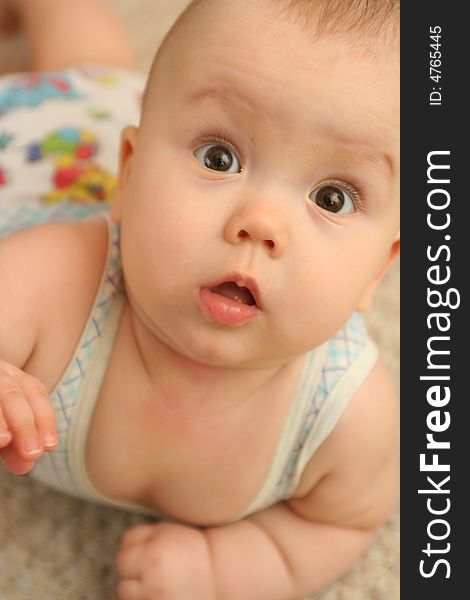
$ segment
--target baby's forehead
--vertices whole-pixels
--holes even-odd
[[[165,41],[154,64],[148,86],[160,87],[167,82],[173,85],[186,84],[195,86],[205,74],[210,80],[210,88],[224,87],[223,75],[228,72],[231,80],[246,79],[246,73],[252,73],[254,86],[259,85],[265,75],[261,70],[268,65],[269,74],[281,79],[287,69],[293,74],[292,80],[294,85],[296,78],[309,77],[309,69],[334,55],[340,67],[349,62],[352,70],[361,73],[363,79],[370,74],[371,86],[377,69],[389,72],[391,80],[396,80],[398,75],[398,46],[392,54],[383,50],[375,52],[353,45],[347,35],[339,38],[329,33],[313,36],[298,22],[288,21],[278,13],[276,19],[270,19],[260,32],[259,27],[264,23],[262,11],[252,8],[251,12],[244,14],[237,11],[224,20],[220,20],[219,15],[209,15],[200,23],[202,15],[188,16]],[[342,69],[333,67],[321,74],[325,79],[332,80],[343,76]],[[289,94],[289,88],[278,90],[281,95]],[[261,0],[261,4],[272,3],[273,0]],[[220,72],[215,72],[216,66]]]
[[[289,28],[300,38],[302,32],[312,41],[326,35],[348,41],[352,46],[363,49],[369,53],[383,51],[395,54],[399,46],[399,0],[239,0],[235,3],[216,0],[193,0],[182,14],[170,31],[165,42],[169,42],[173,37],[177,40],[176,49],[182,49],[181,42],[190,39],[201,42],[201,33],[211,36],[219,34],[228,29],[236,22],[240,28],[253,31],[256,42],[261,45],[271,43],[266,33],[273,30],[279,31]],[[281,35],[275,42],[282,47],[284,39]],[[290,51],[296,50],[291,46]]]
[[[161,86],[165,78],[161,78],[163,67],[167,67],[167,79],[181,76],[188,58],[201,55],[201,61],[205,60],[203,53],[209,46],[218,44],[217,52],[221,63],[230,59],[236,54],[240,55],[247,54],[247,60],[254,60],[248,54],[254,47],[263,54],[273,55],[272,69],[275,70],[280,57],[288,55],[294,58],[293,66],[298,72],[304,68],[302,54],[314,56],[319,42],[330,39],[347,53],[351,53],[357,65],[365,59],[388,63],[398,65],[398,44],[389,47],[382,38],[369,34],[357,35],[363,30],[345,31],[345,24],[338,24],[331,30],[324,24],[317,32],[314,7],[318,4],[325,5],[326,0],[297,0],[288,2],[282,0],[238,0],[236,4],[210,0],[200,0],[192,3],[170,31],[159,50],[152,68],[147,87]],[[302,18],[299,10],[286,11],[286,5],[309,6],[309,19]],[[361,3],[366,0],[333,0],[333,4],[339,2],[348,4]],[[373,3],[380,0],[367,0]],[[333,71],[329,76],[336,76]]]
[[[235,26],[233,20],[229,19],[222,24],[215,19],[208,20],[195,33],[192,26],[188,32],[186,28],[192,21],[187,21],[185,27],[172,33],[159,52],[153,66],[148,82],[147,88],[161,88],[165,83],[172,84],[184,78],[190,78],[195,64],[199,73],[203,73],[208,49],[218,46],[216,50],[219,66],[226,70],[234,70],[234,58],[239,60],[237,67],[243,70],[242,60],[246,59],[246,71],[253,71],[253,61],[257,62],[257,56],[272,56],[270,67],[273,73],[280,73],[282,69],[281,63],[290,60],[292,71],[301,75],[309,68],[307,62],[315,59],[321,46],[329,42],[333,53],[340,47],[343,55],[349,57],[354,67],[363,64],[362,71],[367,75],[371,63],[381,64],[380,68],[384,70],[394,69],[393,77],[398,74],[398,52],[391,53],[382,51],[375,53],[356,47],[350,47],[348,38],[337,39],[328,33],[314,39],[297,24],[287,23],[279,17],[266,25],[262,35],[256,35],[257,23],[242,15]],[[334,69],[324,75],[331,79],[342,75]],[[220,83],[218,79],[212,82],[215,87]]]

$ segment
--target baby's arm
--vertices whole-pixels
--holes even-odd
[[[48,398],[48,391],[42,381],[45,371],[37,365],[57,361],[60,355],[43,357],[44,340],[58,348],[73,326],[64,307],[74,310],[74,302],[79,303],[87,296],[84,284],[76,292],[69,275],[79,266],[78,273],[83,273],[89,257],[93,257],[94,262],[99,262],[99,252],[93,253],[93,245],[86,242],[85,231],[89,230],[89,225],[69,224],[51,224],[23,231],[0,240],[0,458],[12,473],[20,475],[30,471],[35,461],[46,451],[53,450],[57,442],[54,413]],[[58,323],[57,315],[66,312],[67,323]],[[90,268],[84,271],[89,274]]]
[[[280,504],[235,523],[202,531],[171,524],[142,527],[130,532],[124,541],[117,565],[122,576],[120,600],[128,600],[138,588],[141,600],[152,600],[167,596],[151,592],[153,584],[163,591],[169,586],[175,600],[191,597],[197,600],[293,600],[317,591],[349,570],[366,549],[376,531],[385,521],[395,501],[397,478],[397,403],[390,383],[382,367],[378,365],[355,395],[337,427],[312,460],[312,488],[303,497]],[[170,586],[178,580],[176,588]]]
[[[54,448],[56,441],[54,417],[44,385],[36,378],[26,373],[22,370],[34,350],[38,336],[40,321],[40,299],[35,281],[37,270],[28,258],[35,255],[29,251],[34,238],[28,231],[0,240],[0,279],[2,283],[0,297],[0,457],[11,472],[18,475],[27,473],[45,449]]]

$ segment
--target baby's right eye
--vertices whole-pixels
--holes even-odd
[[[194,152],[194,156],[209,169],[224,173],[241,173],[241,168],[239,162],[234,152],[222,144],[216,144],[212,143],[200,147]]]

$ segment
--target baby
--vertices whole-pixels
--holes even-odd
[[[129,126],[122,131],[117,184],[112,208],[86,219],[40,224],[0,239],[0,458],[13,474],[27,473],[77,496],[167,519],[132,529],[123,540],[118,559],[120,600],[290,600],[315,592],[347,571],[358,559],[388,515],[395,500],[397,477],[397,405],[390,380],[359,315],[369,307],[375,287],[399,252],[398,151],[398,1],[343,0],[195,0],[184,12],[161,45],[148,78],[139,127]],[[16,5],[31,42],[37,69],[52,71],[76,65],[68,71],[42,76],[41,85],[65,80],[75,94],[67,103],[68,116],[94,91],[90,81],[111,77],[77,65],[95,63],[125,68],[131,66],[120,31],[99,1],[19,0]],[[28,108],[0,103],[0,130],[26,129]],[[74,136],[56,98],[49,104],[63,143]],[[101,31],[78,43],[72,31],[86,20]],[[89,137],[76,141],[87,161],[95,151]],[[52,22],[63,37],[60,53],[46,30]],[[23,167],[25,182],[34,165],[32,149]],[[114,70],[124,83],[133,76]],[[65,169],[61,182],[76,176]],[[119,104],[119,88],[111,96]]]

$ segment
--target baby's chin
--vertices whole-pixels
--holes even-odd
[[[285,321],[277,326],[271,322],[256,321],[237,326],[224,325],[207,319],[198,312],[190,314],[187,320],[163,309],[162,314],[153,314],[151,319],[133,298],[128,296],[129,306],[135,323],[157,353],[162,352],[173,354],[175,359],[189,362],[187,366],[193,365],[202,367],[228,369],[255,369],[276,368],[296,360],[322,345],[341,328],[342,324],[330,318],[327,325],[314,322],[300,323],[296,317],[294,322]]]
[[[283,361],[278,357],[266,358],[262,344],[257,345],[243,340],[235,340],[229,336],[224,339],[220,336],[199,336],[195,339],[189,335],[180,340],[166,338],[166,343],[176,352],[186,359],[202,367],[224,369],[257,369],[277,365]]]
[[[218,336],[196,333],[192,335],[187,331],[183,336],[165,335],[161,337],[161,341],[184,359],[202,367],[233,370],[278,369],[303,357],[316,348],[322,346],[326,340],[305,340],[301,343],[294,344],[286,339],[278,340],[272,338],[268,340],[262,336],[244,334],[241,327],[236,337],[230,335],[231,331],[221,331]]]

